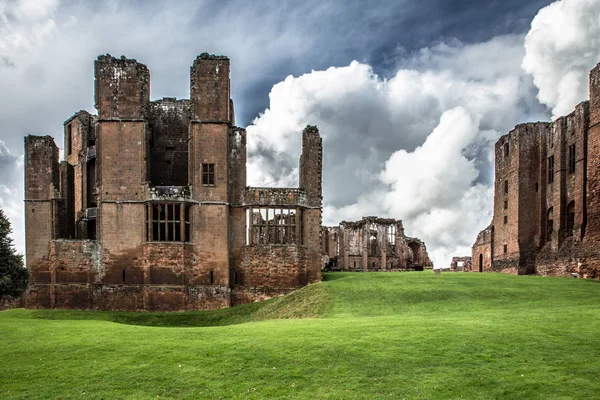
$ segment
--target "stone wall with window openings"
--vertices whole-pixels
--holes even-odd
[[[154,241],[179,242],[191,242],[190,231],[190,205],[183,203],[148,203],[146,206],[146,241],[150,242]]]
[[[388,236],[387,243],[388,241],[388,246],[393,248],[395,246],[396,234],[396,229],[395,225],[390,225],[387,230]]]
[[[246,209],[246,245],[297,245],[301,244],[301,230],[300,209],[296,208],[264,207],[258,208],[250,208]]]

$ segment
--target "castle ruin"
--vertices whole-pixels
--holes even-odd
[[[346,271],[398,271],[432,269],[433,265],[429,257],[424,243],[418,239],[405,236],[403,225],[400,220],[371,217],[363,217],[362,220],[353,222],[342,221],[339,226],[323,227],[323,247],[322,251],[327,269]]]
[[[493,218],[491,224],[480,232],[472,248],[473,271],[497,271],[522,274],[565,275],[600,278],[600,63],[589,74],[589,100],[579,104],[571,114],[559,118],[549,123],[543,122],[520,124],[495,143],[495,181]]]
[[[95,116],[81,110],[64,123],[64,161],[59,161],[59,150],[51,136],[26,136],[25,141],[25,190],[26,258],[31,277],[25,306],[35,308],[68,308],[110,310],[148,310],[177,311],[221,308],[280,295],[321,279],[322,143],[317,127],[308,126],[302,133],[302,154],[300,160],[300,183],[298,188],[262,188],[246,186],[246,130],[235,126],[234,106],[230,96],[230,63],[227,57],[203,53],[195,59],[190,70],[190,100],[179,100],[172,98],[150,101],[150,75],[146,66],[132,59],[101,55],[95,62]]]

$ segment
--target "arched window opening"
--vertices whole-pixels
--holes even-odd
[[[413,256],[412,259],[413,264],[418,264],[419,256],[419,244],[415,242],[412,242],[408,244],[411,249],[413,254],[411,255]]]
[[[370,223],[369,242],[369,253],[372,257],[378,254],[378,237],[377,225],[373,223],[371,225]]]

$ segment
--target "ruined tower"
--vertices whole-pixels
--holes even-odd
[[[146,66],[132,59],[100,55],[95,63],[95,88],[97,116],[80,110],[65,122],[64,161],[59,163],[58,149],[51,137],[28,136],[25,140],[26,181],[26,235],[27,263],[33,278],[25,301],[28,307],[73,308],[115,310],[190,310],[219,308],[283,294],[320,279],[321,163],[322,152],[320,136],[315,126],[304,130],[300,187],[295,189],[246,188],[246,131],[236,126],[230,91],[230,60],[226,57],[203,53],[195,59],[190,70],[190,99],[165,98],[150,102],[150,75]]]
[[[495,147],[495,167],[494,214],[491,225],[480,233],[472,249],[473,271],[499,271],[523,274],[566,275],[573,273],[588,277],[600,277],[600,204],[597,200],[600,193],[600,162],[597,155],[600,149],[600,64],[590,72],[590,100],[578,104],[572,112],[549,123],[540,122],[517,125],[513,130],[499,139]]]

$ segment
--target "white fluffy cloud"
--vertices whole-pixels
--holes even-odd
[[[454,253],[468,254],[478,231],[489,223],[492,211],[491,170],[491,144],[516,123],[531,117],[532,109],[522,105],[535,103],[532,82],[524,79],[520,65],[523,55],[523,37],[505,35],[484,43],[469,46],[456,42],[422,50],[402,63],[393,77],[384,80],[374,74],[370,66],[356,61],[345,67],[334,67],[296,77],[290,76],[272,88],[270,95],[270,107],[248,127],[249,147],[249,180],[252,185],[289,186],[297,184],[297,161],[300,150],[300,132],[305,124],[318,124],[324,142],[324,174],[325,224],[336,224],[343,220],[356,220],[368,214],[403,219],[408,234],[425,239],[435,264],[446,265]],[[495,62],[488,54],[510,55],[512,61]]]
[[[24,236],[23,197],[23,179],[21,178],[14,182],[15,177],[23,177],[23,157],[14,155],[8,148],[2,140],[0,140],[0,208],[2,208],[10,221],[13,232],[14,243],[17,249],[22,253],[24,249]]]
[[[522,64],[524,70],[533,76],[535,84],[539,89],[539,100],[550,107],[555,117],[570,113],[576,104],[588,98],[587,76],[589,72],[600,60],[600,2],[596,0],[560,0],[540,10],[532,22],[531,29],[525,39],[526,54]]]

